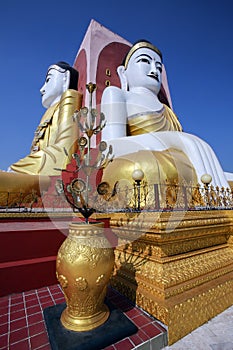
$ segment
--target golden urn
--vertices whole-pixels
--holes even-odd
[[[61,246],[58,252],[57,259],[56,275],[64,293],[67,305],[61,316],[61,322],[65,328],[75,331],[87,331],[95,328],[101,325],[108,319],[109,313],[108,307],[104,302],[108,283],[112,273],[114,265],[114,252],[109,242],[105,237],[103,223],[96,222],[87,224],[78,222],[70,223],[69,230],[69,234]]]

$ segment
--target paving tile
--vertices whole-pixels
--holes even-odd
[[[38,291],[38,294],[39,298],[47,296],[50,296],[48,289],[46,288],[47,289],[42,289]]]
[[[9,349],[12,350],[31,350],[30,343],[29,345],[29,340],[27,339],[23,339],[25,340],[22,340],[16,343],[12,344],[11,344]]]
[[[142,330],[151,338],[152,338],[160,334],[162,334],[161,330],[153,324],[148,324],[144,326],[143,325]]]
[[[211,338],[215,336],[215,335],[212,329],[205,327],[205,325],[202,325],[204,326],[198,328],[192,332],[191,331],[190,335],[192,339],[198,339],[196,340],[203,339],[207,340],[206,339],[210,340]],[[189,336],[188,334],[187,336]]]
[[[35,299],[31,299],[27,301],[26,302],[26,307],[28,308],[35,305],[36,304],[38,304],[38,299],[37,298]]]
[[[139,329],[137,333],[137,334],[140,338],[144,342],[150,339],[150,337],[141,329]]]
[[[17,294],[19,295],[12,295],[10,299],[11,306],[12,305],[22,303],[23,303],[23,295],[21,294]]]
[[[19,302],[21,303],[15,304],[10,306],[10,312],[12,313],[17,311],[24,310],[25,308],[25,306],[23,302]]]
[[[65,300],[64,296],[60,297],[57,297],[59,298],[54,297],[54,301],[56,304],[60,304],[65,302]]]
[[[64,293],[61,291],[57,291],[59,292],[53,293],[53,297],[54,299],[57,298],[64,298]]]
[[[0,335],[2,335],[8,333],[8,323],[4,323],[6,324],[0,325]]]
[[[138,316],[141,315],[141,311],[135,307],[136,308],[133,308],[127,311],[126,314],[127,316],[133,319]]]
[[[51,291],[49,292],[55,293],[56,291],[60,291],[61,290],[59,285],[51,285],[53,286],[48,286],[48,289]]]
[[[32,294],[25,295],[25,299],[26,303],[30,302],[31,301],[37,301],[38,299],[38,297],[36,293],[30,293]]]
[[[3,334],[5,335],[0,334],[0,349],[3,350],[3,349],[6,350],[8,346],[8,334]]]
[[[45,308],[55,305],[54,304],[54,302],[53,301],[49,301],[47,302],[41,303],[41,307],[43,311]]]
[[[45,331],[45,325],[43,321],[36,323],[32,325],[29,325],[29,336],[31,337],[38,334],[46,332]]]
[[[132,341],[135,346],[136,346],[142,343],[142,339],[137,335],[139,334],[132,334],[134,335],[130,336],[130,340]]]
[[[215,324],[214,323],[211,327],[211,330],[212,334],[216,336],[220,336],[224,337],[224,334],[226,334],[230,331],[228,330],[232,330],[233,323],[232,323],[228,325],[224,325],[224,323],[220,323],[219,325]]]
[[[25,314],[25,310],[23,309],[19,310],[21,311],[16,311],[10,314],[10,317],[11,321],[22,318],[26,316]]]
[[[21,340],[29,338],[28,337],[28,331],[27,327],[25,327],[20,329],[19,329],[15,331],[10,332],[10,344],[13,344]]]
[[[18,330],[27,326],[26,319],[27,318],[23,318],[10,322],[10,330],[11,332],[17,330]]]
[[[9,308],[8,304],[5,305],[0,307],[0,315],[3,315],[8,313]]]
[[[135,324],[139,327],[146,326],[144,325],[150,324],[152,323],[152,319],[146,315],[140,314],[142,315],[137,316],[133,318]]]
[[[27,315],[31,315],[37,313],[41,311],[41,306],[37,304],[37,305],[32,306],[27,308]]]
[[[233,342],[225,342],[223,341],[222,343],[210,345],[211,349],[214,350],[232,350],[233,348]]]
[[[42,313],[36,313],[38,314],[29,315],[27,319],[28,319],[28,325],[31,325],[39,322],[43,320],[43,318]]]
[[[0,315],[0,325],[3,324],[7,323],[8,321],[8,314],[3,314],[5,315]]]
[[[63,290],[59,288],[58,290],[58,288],[56,289],[49,290],[49,291],[53,297],[60,294],[60,295],[64,295],[63,291],[61,291]]]
[[[45,345],[49,344],[49,340],[47,335],[46,333],[43,333],[30,337],[31,350],[32,348],[33,350]]]
[[[39,301],[42,302],[49,302],[53,300],[51,296],[52,295],[43,295],[39,297]]]
[[[33,290],[29,290],[31,291],[26,291],[23,293],[26,299],[27,297],[28,296],[32,296],[30,297],[34,296],[35,297],[36,296],[36,292]]]
[[[127,350],[134,349],[134,345],[131,343],[129,339],[125,339],[115,344],[114,345],[115,349],[118,350]]]
[[[223,341],[223,340],[227,342],[233,342],[233,327],[232,325],[232,329],[227,333],[223,336],[222,335],[216,336],[210,338],[210,343],[211,345],[214,344],[222,343]]]

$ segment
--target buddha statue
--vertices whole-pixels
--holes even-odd
[[[63,169],[70,162],[71,156],[76,150],[77,145],[78,131],[77,123],[73,121],[72,117],[75,111],[81,107],[82,99],[82,94],[77,91],[78,81],[78,71],[65,62],[60,62],[49,66],[46,76],[45,82],[40,90],[42,98],[42,104],[46,110],[35,132],[30,152],[27,156],[19,160],[8,168],[8,172],[0,171],[0,205],[6,205],[6,193],[8,193],[7,205],[18,202],[18,195],[12,195],[9,201],[9,193],[29,193],[33,191],[38,194],[43,190],[47,190],[50,184],[50,176],[60,176],[59,169]]]
[[[48,68],[45,82],[40,90],[42,98],[42,105],[47,109],[41,120],[39,125],[36,130],[32,144],[30,154],[10,166],[11,171],[18,173],[37,175],[59,175],[59,171],[55,168],[65,168],[66,164],[70,161],[64,151],[64,147],[70,157],[75,151],[78,134],[76,123],[73,122],[72,116],[75,111],[81,107],[82,98],[82,94],[77,91],[78,77],[78,71],[65,62],[58,62]]]
[[[112,145],[115,159],[106,169],[103,178],[112,184],[121,179],[126,179],[132,183],[132,173],[135,168],[141,168],[144,172],[147,183],[154,184],[178,183],[195,185],[201,182],[202,175],[208,173],[212,178],[212,186],[228,187],[229,185],[219,162],[212,148],[204,141],[198,137],[184,132],[178,118],[171,108],[160,101],[158,96],[161,86],[161,75],[163,67],[163,61],[162,54],[159,49],[146,40],[142,40],[135,43],[128,52],[122,64],[117,69],[121,84],[121,88],[110,86],[104,89],[101,102],[101,111],[105,114],[106,125],[102,133],[102,139]]]

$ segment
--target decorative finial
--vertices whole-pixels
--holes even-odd
[[[89,107],[90,108],[84,107],[74,113],[73,119],[77,122],[80,131],[83,135],[78,140],[78,151],[72,155],[73,160],[73,164],[75,164],[75,176],[67,183],[63,181],[63,192],[68,202],[84,216],[87,223],[89,216],[96,211],[95,206],[96,200],[93,187],[97,180],[97,171],[105,168],[113,158],[111,144],[109,147],[105,141],[101,141],[98,148],[91,149],[91,140],[92,136],[98,134],[105,126],[105,117],[103,113],[98,113],[97,109],[92,107],[92,95],[96,88],[96,84],[90,83],[85,85],[90,94]],[[69,172],[66,168],[63,172]],[[96,122],[99,116],[99,123]],[[98,189],[96,194],[100,194]],[[100,184],[96,184],[98,188]]]
[[[96,89],[96,84],[95,84],[91,82],[87,84],[86,83],[86,87],[89,93],[92,94]]]

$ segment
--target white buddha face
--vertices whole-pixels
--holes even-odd
[[[135,87],[144,87],[148,89],[157,94],[160,90],[162,79],[162,62],[160,56],[154,51],[148,48],[140,48],[134,52],[129,61],[126,69],[125,70],[125,74],[127,81],[128,85],[128,89],[130,90]]]
[[[51,65],[53,66],[50,66],[47,73],[45,82],[41,89],[40,90],[42,97],[42,105],[46,108],[48,108],[53,105],[59,101],[64,91],[68,90],[69,82],[70,72],[63,69],[56,65]]]

